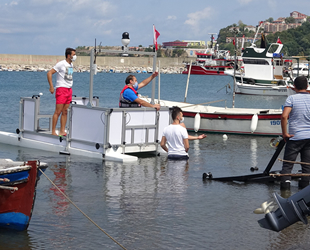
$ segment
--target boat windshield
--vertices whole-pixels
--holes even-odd
[[[268,53],[273,53],[277,52],[277,51],[279,47],[279,45],[277,44],[271,44],[268,50]]]

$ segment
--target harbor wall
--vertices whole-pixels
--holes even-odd
[[[58,62],[65,59],[65,56],[28,55],[2,54],[0,54],[0,65],[30,65],[28,66],[37,65],[41,66],[48,65],[54,66]],[[96,62],[98,66],[123,67],[153,67],[153,57],[107,57],[97,56]],[[156,59],[160,62],[160,67],[183,67],[183,63],[186,58],[164,58],[160,57]],[[74,63],[75,66],[81,65],[82,66],[90,66],[90,56],[78,56],[76,61]]]

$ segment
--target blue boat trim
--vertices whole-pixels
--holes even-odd
[[[22,213],[8,212],[10,213],[6,213],[0,214],[0,227],[3,228],[7,228],[16,230],[21,231],[26,229],[28,225],[30,218],[24,214]]]
[[[19,172],[7,174],[0,175],[1,178],[6,178],[10,180],[10,182],[22,181],[28,179],[29,175],[29,171],[21,171],[23,172]],[[0,185],[2,184],[6,184],[9,182],[6,182],[0,181]]]

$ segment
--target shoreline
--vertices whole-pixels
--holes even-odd
[[[97,73],[148,73],[152,73],[153,69],[152,67],[134,66],[97,66]],[[18,71],[41,72],[48,72],[55,65],[23,65],[13,64],[9,64],[7,65],[0,65],[0,71],[8,71],[12,72],[13,71],[18,72]],[[164,74],[182,74],[183,71],[186,70],[186,67],[174,66],[170,66],[172,67],[161,67],[160,72]],[[74,67],[74,72],[90,72],[90,67],[88,66],[81,65],[77,65],[75,66]],[[158,71],[158,66],[157,69]]]
[[[64,56],[53,56],[31,55],[0,54],[0,69],[11,71],[48,71],[58,62],[65,59]],[[153,68],[153,60],[149,57],[97,57],[96,60],[97,68],[98,72],[128,72],[132,73],[145,72],[151,72]],[[181,57],[177,58],[157,57],[157,62],[160,66],[162,73],[182,73],[185,68],[185,61],[189,61],[189,58]],[[73,63],[75,72],[82,72],[89,71],[90,65],[90,56],[78,56],[76,61]]]

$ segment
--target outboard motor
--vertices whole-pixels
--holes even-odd
[[[265,213],[265,218],[258,221],[259,225],[263,228],[278,232],[295,223],[301,220],[305,224],[309,223],[306,216],[310,215],[310,185],[305,188],[301,190],[287,199],[280,197],[278,194],[274,193],[274,197],[277,204],[265,203],[262,204],[262,208],[257,209],[255,211],[259,210]],[[278,207],[275,211],[271,211],[274,207],[274,205],[278,205]]]

